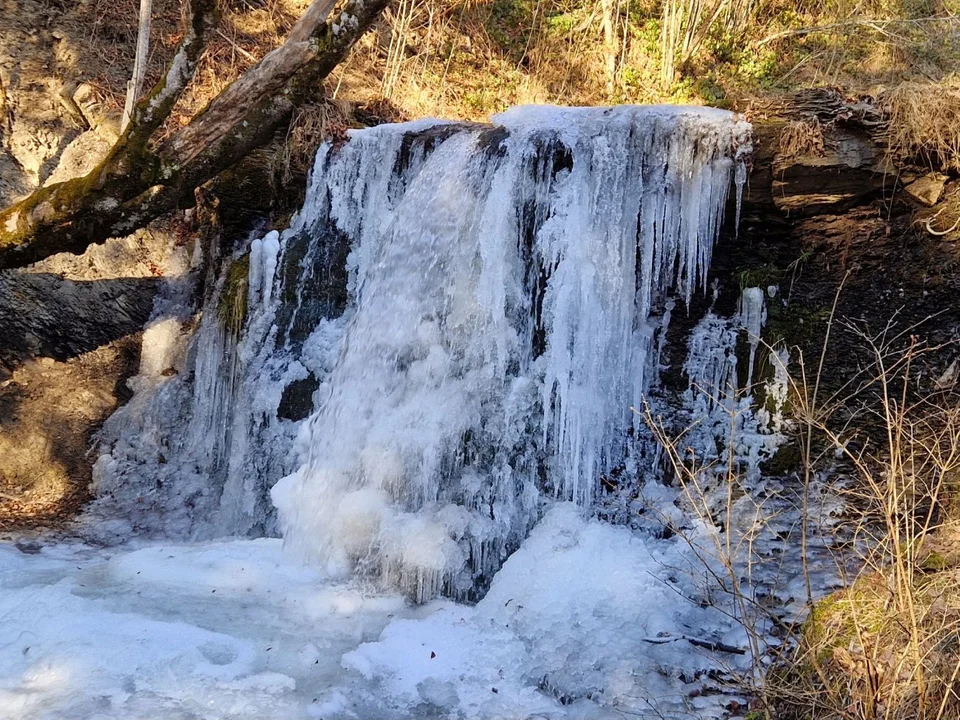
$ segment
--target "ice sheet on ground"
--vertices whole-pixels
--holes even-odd
[[[280,540],[239,540],[187,545],[156,544],[107,551],[82,545],[0,546],[0,718],[36,719],[325,718],[592,718],[619,717],[619,709],[670,711],[719,708],[721,700],[704,697],[697,676],[721,664],[682,640],[682,636],[729,638],[730,628],[718,611],[701,608],[682,596],[693,593],[680,544],[646,539],[627,530],[584,519],[579,509],[565,504],[552,509],[497,576],[486,598],[474,607],[441,600],[420,608],[361,583],[336,581],[284,554]]]

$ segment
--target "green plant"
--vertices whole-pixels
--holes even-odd
[[[761,84],[772,82],[779,68],[777,53],[771,48],[766,47],[755,50],[743,50],[736,56],[736,73],[742,77]]]
[[[556,13],[558,14],[548,15],[545,20],[547,31],[552,34],[558,36],[565,36],[571,33],[577,25],[579,21],[575,14],[571,13]]]
[[[736,274],[740,290],[751,287],[759,287],[765,289],[770,286],[774,285],[778,285],[781,280],[782,274],[781,270],[774,265],[770,264],[765,264],[754,267],[742,269]]]

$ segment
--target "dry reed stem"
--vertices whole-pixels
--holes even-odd
[[[733,490],[740,482],[737,469],[730,460],[725,468],[726,508],[718,510],[710,505],[716,497],[700,480],[717,468],[699,466],[683,447],[683,434],[672,438],[647,408],[645,419],[659,441],[691,512],[703,523],[715,524],[722,516],[724,529],[709,558],[692,539],[688,540],[717,588],[730,596],[736,618],[744,624],[755,666],[742,680],[755,692],[766,718],[784,720],[953,720],[960,716],[960,521],[956,496],[960,477],[960,396],[931,389],[926,395],[917,390],[916,369],[924,356],[943,347],[925,347],[916,340],[916,326],[898,328],[895,317],[877,333],[835,317],[835,302],[818,365],[810,376],[801,357],[790,383],[796,435],[801,441],[801,528],[815,519],[810,499],[813,477],[829,466],[844,465],[851,481],[844,495],[848,506],[862,515],[842,532],[849,538],[836,553],[837,568],[846,581],[846,590],[815,603],[810,588],[810,568],[804,567],[812,613],[803,624],[787,625],[780,645],[772,645],[760,630],[770,611],[754,602],[742,578],[752,578],[754,536],[734,539],[730,533],[732,504],[740,498]],[[824,383],[824,358],[834,325],[854,336],[864,351],[860,372],[829,392]],[[860,569],[850,577],[845,573],[852,563]]]
[[[807,119],[788,122],[781,132],[779,139],[779,153],[783,159],[794,158],[807,154],[820,155],[824,150],[824,138],[823,131],[820,121],[815,115]]]

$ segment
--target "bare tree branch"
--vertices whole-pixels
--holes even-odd
[[[135,60],[131,79],[128,84],[121,124],[121,131],[125,129],[132,118],[134,106],[142,90],[145,76],[149,50],[151,21],[152,17],[152,0],[141,0],[140,4],[138,33]]]
[[[26,265],[58,252],[82,253],[90,244],[125,235],[178,206],[192,206],[195,189],[269,141],[289,118],[295,106],[318,91],[324,78],[344,59],[351,48],[382,12],[389,0],[314,0],[283,44],[226,89],[183,129],[161,145],[151,142],[193,76],[203,46],[205,33],[213,21],[216,0],[187,0],[184,38],[162,81],[136,106],[133,118],[103,162],[88,175],[40,189],[0,214],[0,269]]]

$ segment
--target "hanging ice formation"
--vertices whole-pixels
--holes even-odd
[[[758,478],[761,461],[771,458],[782,442],[786,422],[782,413],[787,395],[789,354],[782,348],[764,348],[763,377],[758,377],[757,361],[762,329],[767,319],[767,294],[774,298],[778,288],[772,286],[766,290],[755,286],[742,289],[737,313],[728,318],[718,316],[711,308],[691,332],[684,369],[689,384],[683,398],[683,407],[674,420],[677,432],[684,430],[684,444],[695,450],[695,465],[724,477],[732,465],[747,483]],[[709,478],[703,478],[703,489],[713,489]]]
[[[622,107],[614,109],[519,108],[495,118],[493,127],[434,124],[386,126],[358,132],[341,148],[326,146],[320,151],[300,224],[315,236],[343,235],[350,239],[350,299],[337,361],[318,394],[317,410],[303,427],[298,442],[302,465],[272,489],[285,539],[303,552],[341,571],[364,565],[424,598],[441,591],[462,592],[495,569],[533,522],[540,491],[587,505],[600,478],[625,462],[637,406],[656,371],[652,358],[660,310],[669,290],[688,298],[705,276],[733,178],[739,188],[745,178],[744,156],[749,150],[749,125],[730,112],[703,109]]]
[[[232,345],[207,312],[193,345],[192,402],[187,373],[163,384],[130,419],[119,413],[110,423],[116,438],[98,462],[97,488],[144,518],[138,522],[192,535],[281,531],[290,545],[336,571],[358,568],[378,574],[424,600],[440,591],[461,595],[490,577],[535,521],[542,494],[589,504],[601,478],[628,462],[641,398],[656,379],[659,349],[675,295],[687,299],[704,280],[732,184],[740,191],[750,148],[750,125],[733,113],[702,108],[640,107],[566,109],[532,107],[512,109],[486,126],[423,121],[356,131],[345,144],[320,149],[303,209],[288,230],[253,242],[249,254],[248,314],[240,341]],[[163,437],[144,418],[176,416],[178,404],[193,411]],[[276,481],[272,494],[280,522],[272,514],[266,491]]]

